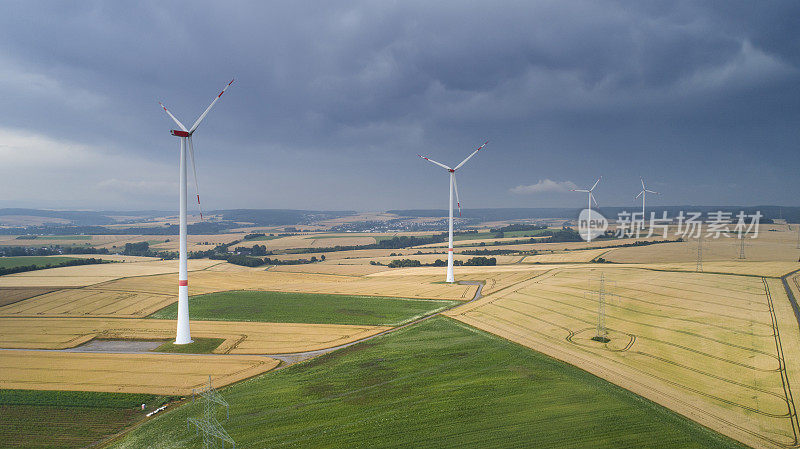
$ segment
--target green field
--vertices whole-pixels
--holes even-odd
[[[33,256],[16,256],[12,257],[0,257],[0,268],[12,268],[22,266],[29,266],[31,265],[44,266],[48,264],[53,265],[72,260],[76,260],[77,258],[56,256],[57,257]]]
[[[147,412],[165,403],[167,398],[153,395],[55,391],[0,390],[0,447],[50,448],[74,448],[85,447],[118,432],[137,421]],[[142,402],[148,405],[146,412],[141,410]]]
[[[438,317],[381,337],[222,389],[221,393],[230,405],[230,419],[222,423],[239,447],[482,447],[593,448],[721,448],[742,447],[736,443],[662,407],[574,367],[444,317]],[[201,404],[190,404],[161,415],[139,427],[113,445],[118,448],[141,448],[157,441],[162,448],[201,448],[201,439],[186,429],[186,418],[202,414]]]
[[[20,236],[16,238],[19,240],[63,240],[67,241],[72,240],[91,240],[93,236],[89,235],[37,235],[33,236]]]
[[[417,317],[435,312],[459,303],[458,301],[388,298],[382,297],[253,291],[228,291],[195,296],[190,299],[192,320],[274,322],[323,324],[398,325],[407,322]],[[150,318],[169,319],[177,319],[177,302],[150,315]]]
[[[197,354],[210,353],[226,340],[219,338],[196,338],[193,339],[192,343],[177,345],[172,342],[166,342],[160,346],[153,350],[153,352],[186,353],[184,354]]]

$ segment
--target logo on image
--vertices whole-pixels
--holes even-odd
[[[578,216],[578,231],[582,239],[586,241],[590,241],[605,233],[608,228],[608,222],[606,218],[596,210],[590,209],[583,209]]]

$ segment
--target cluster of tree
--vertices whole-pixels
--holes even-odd
[[[314,263],[325,260],[325,256],[321,255],[319,260],[315,255],[308,259],[303,258],[299,259],[291,260],[272,259],[268,257],[262,259],[262,258],[253,257],[239,254],[217,254],[211,259],[225,260],[229,263],[250,267],[255,267],[267,265],[297,265]]]
[[[166,260],[176,259],[178,257],[178,253],[173,251],[154,251],[149,248],[149,242],[136,242],[134,243],[126,243],[124,248],[121,254],[126,255],[134,256],[157,257]]]
[[[475,250],[465,250],[461,251],[461,254],[468,255],[479,255],[483,256],[490,255],[507,255],[516,254],[535,255],[539,253],[536,250],[524,251],[504,249],[477,249]]]
[[[547,229],[547,226],[541,225],[519,224],[513,224],[502,227],[489,230],[494,233],[498,232],[502,233],[504,232],[527,231],[534,231]]]
[[[236,248],[235,252],[242,255],[259,256],[264,256],[273,255],[272,251],[268,251],[265,245],[260,245],[256,244],[251,247],[242,247]]]
[[[62,247],[56,244],[55,246],[41,247],[17,246],[0,247],[0,256],[10,257],[13,256],[39,256],[58,255],[81,254],[109,254],[109,250],[105,248],[83,247],[76,247],[68,246]]]
[[[545,243],[572,242],[583,241],[579,233],[570,227],[565,226],[558,230],[546,230],[541,233],[540,236],[551,236],[547,239],[531,239],[533,244],[534,242]],[[604,236],[599,236],[598,238],[604,238]]]
[[[497,262],[496,258],[492,257],[493,258],[479,257],[473,257],[462,263],[465,266],[496,266]],[[455,260],[454,263],[455,265]]]
[[[448,264],[446,260],[437,259],[432,263],[426,264],[422,264],[421,261],[414,259],[396,259],[385,265],[389,268],[419,267],[424,266],[444,267]],[[493,266],[497,263],[496,258],[474,257],[466,261],[456,260],[453,261],[454,266]],[[381,262],[371,261],[370,265],[383,265]]]
[[[105,262],[103,260],[94,258],[88,258],[84,259],[76,259],[65,261],[55,264],[36,265],[36,264],[23,266],[7,267],[9,268],[0,267],[0,276],[8,274],[39,270],[53,268],[72,266],[95,264],[100,264]]]
[[[249,240],[259,238],[266,237],[266,234],[264,233],[250,233],[252,234],[247,234],[244,238],[244,240]]]
[[[239,266],[256,267],[260,266],[265,265],[264,260],[259,258],[236,254],[230,254],[223,258],[223,259],[232,264],[241,265]]]
[[[415,267],[423,266],[419,260],[409,259],[398,259],[394,260],[387,265],[390,268]]]
[[[285,260],[265,258],[264,260],[266,264],[273,265],[294,265],[315,263],[321,261],[325,261],[325,255],[321,255],[319,259],[316,256],[312,256],[309,260],[304,258],[292,260]]]

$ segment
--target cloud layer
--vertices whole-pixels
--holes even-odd
[[[548,179],[540,180],[537,183],[529,185],[519,185],[510,189],[511,193],[520,194],[530,194],[553,193],[564,193],[578,188],[576,184],[570,181],[563,181],[559,182]]]
[[[580,199],[514,194],[546,188],[548,179],[571,179],[581,186],[604,174],[599,193],[607,204],[626,204],[635,195],[640,175],[664,191],[663,203],[796,203],[800,104],[800,33],[796,25],[800,3],[606,1],[416,2],[135,2],[7,2],[0,6],[0,120],[7,132],[46,139],[53,157],[39,159],[34,167],[6,152],[5,170],[17,173],[11,189],[0,194],[0,205],[53,207],[73,201],[87,208],[135,207],[174,208],[178,202],[168,188],[177,176],[177,141],[167,133],[172,123],[157,106],[160,99],[184,122],[192,122],[233,75],[238,79],[195,135],[201,189],[210,208],[271,207],[369,209],[445,207],[446,180],[416,158],[419,152],[448,164],[456,163],[487,138],[491,144],[465,166],[459,179],[463,200],[474,207],[577,205]],[[98,158],[77,167],[64,166],[57,149],[82,147]],[[724,187],[732,180],[748,188],[735,191]],[[47,184],[37,181],[41,173],[52,173]]]

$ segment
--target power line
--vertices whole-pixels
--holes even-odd
[[[608,336],[608,330],[606,324],[606,305],[610,297],[615,296],[608,292],[606,279],[605,278],[604,273],[600,273],[599,286],[597,290],[587,292],[588,295],[593,295],[597,297],[598,307],[598,313],[596,333],[592,340],[607,344],[610,340]]]
[[[739,238],[740,242],[740,244],[739,259],[742,260],[746,259],[745,252],[745,241],[744,236],[740,234]]]
[[[703,244],[702,246],[703,238],[703,233],[701,228],[701,230],[698,239],[697,255],[696,268],[696,272],[703,272],[702,259],[702,252]]]
[[[235,442],[225,430],[215,416],[215,407],[224,407],[226,412],[226,421],[229,417],[229,405],[216,390],[212,387],[211,380],[211,376],[209,376],[208,386],[197,392],[203,404],[203,416],[200,418],[187,418],[187,426],[190,431],[193,424],[197,434],[202,434],[204,449],[215,448],[218,440],[224,449],[228,442],[235,449]],[[195,398],[195,393],[193,389],[193,403]]]

